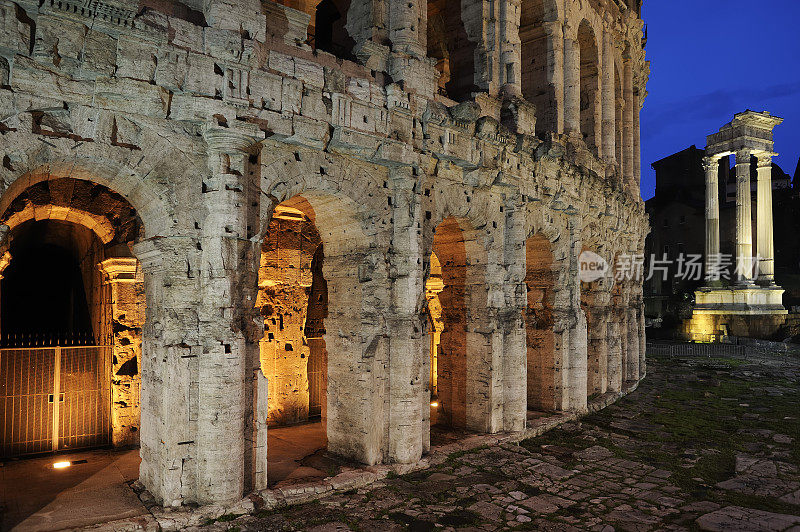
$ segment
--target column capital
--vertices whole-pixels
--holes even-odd
[[[131,249],[136,256],[142,263],[144,270],[156,270],[162,267],[163,265],[164,252],[161,246],[157,246],[155,239],[148,239],[135,243]]]
[[[124,258],[110,258],[99,263],[98,266],[104,276],[104,282],[109,284],[116,283],[132,283],[136,282],[136,271],[138,263],[138,259],[131,257]]]
[[[203,137],[207,145],[210,152],[223,153],[232,153],[238,151],[243,152],[247,150],[257,142],[256,138],[252,136],[232,129],[220,127],[207,126],[203,130]]]
[[[702,164],[706,173],[713,169],[718,169],[720,160],[721,160],[721,156],[717,155],[708,155],[703,157]]]
[[[757,157],[757,164],[758,168],[771,167],[774,154],[769,152],[761,152],[754,155]]]

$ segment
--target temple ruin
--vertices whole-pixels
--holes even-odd
[[[432,448],[432,431],[513,432],[524,430],[530,412],[585,412],[595,398],[624,394],[645,375],[642,279],[609,275],[588,284],[579,281],[580,253],[591,250],[613,265],[643,252],[648,225],[640,194],[639,117],[648,78],[640,0],[369,1],[169,0],[0,0],[0,269],[3,277],[0,316],[0,451],[4,457],[106,444],[141,446],[140,482],[163,505],[223,503],[269,487],[268,431],[317,423],[328,453],[359,464],[416,463]]]
[[[708,144],[703,162],[706,176],[706,202],[705,245],[706,285],[696,292],[692,318],[684,325],[689,336],[710,336],[716,339],[726,336],[761,337],[766,338],[775,333],[785,321],[787,312],[782,303],[783,289],[775,283],[772,184],[772,160],[774,153],[773,129],[784,120],[767,112],[755,112],[749,110],[735,115],[733,120],[708,137]],[[720,188],[719,184],[720,160],[735,155],[736,183],[736,204],[734,238],[734,252],[731,257],[725,257],[720,248]],[[751,173],[755,173],[756,208],[754,213]],[[731,270],[723,276],[719,275],[722,269]]]

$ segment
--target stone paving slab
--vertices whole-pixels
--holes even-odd
[[[562,416],[559,426],[542,435],[538,430],[527,439],[505,434],[453,442],[426,458],[424,470],[414,466],[395,473],[388,465],[349,471],[320,483],[263,492],[232,508],[205,508],[200,512],[161,510],[154,515],[163,530],[261,531],[532,530],[652,531],[669,530],[800,530],[800,449],[794,444],[800,437],[800,422],[796,412],[800,399],[800,357],[794,355],[758,356],[750,354],[745,358],[649,357],[648,378],[629,396],[582,419]],[[290,501],[307,501],[287,507]]]

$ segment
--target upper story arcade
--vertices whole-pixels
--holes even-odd
[[[195,0],[175,1],[141,0],[137,12],[124,3],[109,1],[102,3],[119,20],[148,31],[166,24],[170,42],[180,48],[196,49],[195,39],[213,55],[230,60],[230,65],[214,63],[215,72],[222,77],[214,96],[230,100],[260,99],[265,83],[262,77],[245,72],[242,65],[290,75],[313,76],[319,66],[348,73],[365,70],[366,78],[375,82],[359,90],[373,90],[376,85],[385,95],[386,107],[425,107],[432,101],[450,109],[453,118],[491,116],[511,132],[564,141],[586,155],[578,160],[598,174],[611,179],[633,195],[638,195],[640,174],[639,114],[645,98],[649,67],[644,50],[645,42],[640,0],[463,0],[455,3],[442,0],[280,0]],[[333,122],[349,126],[353,109],[349,100],[334,96],[327,102]],[[261,101],[264,109],[281,109],[270,95]],[[78,1],[67,0],[51,4],[93,9]],[[381,129],[380,116],[376,125],[361,117],[370,133]],[[323,87],[322,92],[338,92],[346,87]],[[266,50],[286,53],[286,58],[272,52],[267,58]],[[303,59],[316,64],[305,70]],[[46,45],[38,37],[34,47]]]

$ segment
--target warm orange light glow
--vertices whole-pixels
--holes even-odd
[[[306,215],[300,210],[290,207],[283,205],[279,205],[275,207],[274,217],[283,219],[292,220],[302,220]]]
[[[61,469],[66,468],[71,466],[71,462],[67,461],[63,461],[61,462],[57,462],[53,464],[53,468],[56,469]]]
[[[435,408],[439,406],[439,403],[435,401],[430,403],[430,406]]]

